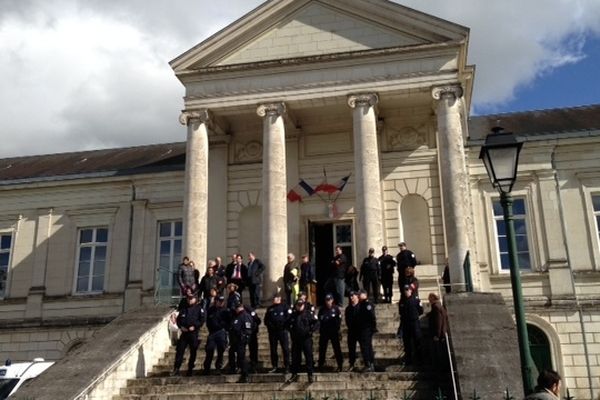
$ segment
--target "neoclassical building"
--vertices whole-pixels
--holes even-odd
[[[264,296],[276,291],[288,253],[309,253],[315,263],[320,284],[325,281],[334,247],[340,245],[356,265],[370,249],[387,245],[394,252],[399,241],[406,241],[421,262],[417,270],[425,290],[436,291],[447,257],[455,290],[462,290],[465,280],[462,265],[468,250],[471,254],[472,278],[476,290],[501,292],[511,304],[504,231],[497,197],[478,158],[480,145],[497,121],[525,141],[515,195],[518,242],[527,315],[536,362],[559,370],[577,398],[595,398],[600,392],[600,251],[599,238],[600,200],[600,106],[471,117],[469,113],[476,69],[466,63],[470,29],[384,0],[271,0],[170,62],[186,91],[180,122],[187,127],[187,142],[0,160],[0,358],[27,359],[40,355],[55,360],[112,318],[139,305],[170,301],[177,294],[174,273],[183,254],[191,257],[202,272],[208,258],[253,250],[266,265]],[[349,182],[340,193],[307,195],[301,202],[290,202],[285,195],[302,180],[314,187],[326,180],[331,184],[350,174]]]

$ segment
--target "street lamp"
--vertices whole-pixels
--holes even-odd
[[[503,210],[507,236],[509,261],[511,282],[519,346],[523,385],[525,394],[528,395],[534,391],[534,381],[533,372],[535,367],[530,352],[526,321],[525,317],[515,235],[513,212],[513,199],[510,193],[516,180],[519,156],[523,143],[517,141],[514,133],[503,132],[503,128],[495,127],[487,137],[485,143],[482,147],[479,158],[482,159],[492,184],[500,192],[500,200]]]

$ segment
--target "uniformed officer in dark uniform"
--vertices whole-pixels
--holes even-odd
[[[419,317],[422,313],[422,307],[418,298],[414,296],[410,285],[406,285],[403,289],[403,299],[399,303],[399,309],[401,321],[401,327],[405,356],[404,361],[405,365],[411,365],[414,360],[414,353],[419,350],[420,346],[421,333],[420,326]]]
[[[217,352],[217,358],[215,366],[218,373],[221,374],[221,370],[223,366],[223,356],[228,344],[227,332],[231,322],[231,313],[225,306],[225,298],[219,295],[214,303],[208,308],[206,322],[207,327],[209,332],[205,349],[206,354],[203,373],[205,375],[209,374],[215,349]]]
[[[380,267],[378,258],[374,257],[375,250],[370,247],[368,256],[363,261],[361,266],[359,279],[363,282],[363,287],[366,291],[368,297],[372,297],[374,299],[374,303],[378,303],[378,300],[380,292]]]
[[[387,246],[382,246],[382,254],[379,258],[380,267],[381,273],[381,282],[383,287],[383,291],[384,301],[391,304],[393,295],[393,279],[394,269],[396,265],[396,262],[392,256],[388,252]]]
[[[374,361],[373,336],[377,331],[377,325],[376,320],[375,307],[368,299],[367,292],[362,289],[359,293],[359,327],[358,338],[365,367],[363,372],[375,372]]]
[[[290,364],[290,354],[289,337],[287,329],[288,323],[292,313],[291,309],[287,304],[282,302],[282,297],[280,293],[276,293],[273,298],[273,303],[267,309],[265,315],[265,324],[268,330],[270,350],[270,356],[273,369],[268,372],[273,373],[278,372],[278,355],[277,346],[280,345],[283,353],[284,371],[286,374],[289,370]]]
[[[292,375],[287,382],[289,383],[297,381],[301,363],[302,354],[304,354],[309,383],[313,383],[313,374],[314,370],[313,357],[313,345],[312,336],[319,326],[319,322],[317,317],[310,309],[306,308],[303,300],[298,300],[295,305],[295,308],[291,316],[288,326],[291,335],[292,345],[292,367],[291,369]]]
[[[410,250],[408,250],[405,242],[400,242],[398,246],[399,246],[400,252],[397,254],[396,259],[399,276],[398,277],[398,285],[401,292],[403,288],[403,279],[405,275],[405,269],[408,267],[412,267],[414,268],[417,264],[417,260],[415,254]]]
[[[253,309],[245,305],[244,307],[247,313],[252,317],[253,321],[253,329],[249,339],[249,343],[250,369],[251,373],[255,373],[258,365],[258,341],[259,327],[262,322],[261,318],[258,315]]]
[[[358,334],[360,329],[359,312],[360,310],[358,293],[353,291],[349,295],[349,304],[345,309],[345,321],[347,329],[347,338],[349,361],[349,367],[347,371],[350,372],[354,371],[356,358],[356,348],[358,341]]]
[[[188,370],[187,375],[191,376],[194,368],[197,351],[200,341],[198,335],[201,327],[205,321],[205,311],[195,295],[188,293],[187,299],[187,303],[181,307],[177,320],[177,324],[181,331],[181,334],[177,344],[173,375],[179,375],[185,350],[188,346],[190,349],[190,355],[188,363]]]
[[[328,342],[331,341],[332,346],[337,364],[337,370],[334,372],[341,372],[343,365],[343,359],[340,342],[340,333],[342,316],[340,308],[334,304],[334,299],[332,294],[327,294],[325,297],[325,305],[320,308],[318,315],[320,328],[319,345],[319,356],[318,365],[320,370],[324,367]]]
[[[248,344],[253,331],[255,322],[251,315],[247,313],[242,303],[235,303],[235,313],[230,327],[229,336],[230,341],[229,358],[229,365],[230,373],[236,373],[238,367],[241,373],[239,382],[244,383],[248,381],[248,366],[246,362],[246,347]]]

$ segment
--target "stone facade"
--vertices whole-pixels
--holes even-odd
[[[278,287],[286,253],[313,253],[312,229],[330,226],[334,244],[345,240],[355,264],[369,247],[394,246],[405,239],[421,261],[418,272],[424,291],[438,291],[438,279],[448,257],[453,281],[459,291],[464,283],[462,264],[466,251],[470,251],[476,290],[500,292],[511,305],[510,277],[502,267],[493,202],[497,197],[477,156],[484,138],[498,116],[468,118],[474,69],[466,64],[468,29],[381,0],[283,0],[269,2],[170,63],[187,91],[181,122],[188,126],[187,158],[183,160],[184,145],[163,145],[160,162],[144,165],[81,169],[95,152],[69,156],[71,171],[52,174],[53,163],[42,174],[31,167],[45,157],[0,160],[0,230],[8,259],[6,286],[0,293],[0,358],[23,360],[41,355],[54,361],[105,323],[133,307],[171,299],[174,270],[182,254],[190,254],[202,272],[207,258],[254,250],[267,265],[265,297]],[[528,322],[543,331],[549,342],[552,366],[565,376],[567,386],[577,398],[596,398],[600,393],[600,243],[594,205],[600,190],[600,133],[596,129],[600,107],[503,115],[502,120],[525,141],[515,197],[523,200],[527,267],[522,276]],[[299,203],[285,202],[285,193],[302,178],[314,185],[322,182],[324,168],[330,184],[351,173],[349,182],[336,201],[336,213],[328,207],[327,197],[312,196]],[[350,237],[335,236],[339,225],[350,226]],[[108,151],[117,160],[127,152],[124,148]],[[93,249],[93,268],[82,255]],[[89,233],[92,241],[82,241],[80,236]]]

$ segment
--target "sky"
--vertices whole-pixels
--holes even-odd
[[[8,157],[184,141],[186,133],[178,118],[183,102],[183,87],[173,74],[168,62],[259,5],[260,0],[54,0],[0,0],[0,157]],[[469,63],[477,65],[472,115],[586,105],[600,103],[600,0],[394,0],[401,4],[471,28]]]

